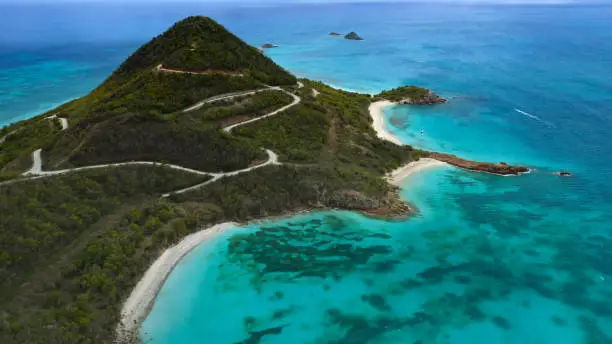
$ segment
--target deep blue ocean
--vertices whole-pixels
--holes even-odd
[[[422,85],[450,99],[449,103],[430,107],[393,107],[386,112],[391,131],[407,144],[480,160],[527,164],[535,172],[519,177],[501,177],[444,167],[416,174],[405,181],[401,195],[419,208],[419,216],[391,223],[340,211],[321,212],[262,222],[234,229],[193,251],[179,264],[163,288],[140,333],[149,343],[284,343],[533,344],[612,344],[612,139],[612,6],[475,6],[407,4],[278,5],[253,8],[189,3],[168,5],[52,5],[0,7],[0,125],[29,117],[86,93],[113,71],[132,51],[186,15],[210,15],[251,44],[276,43],[280,48],[265,52],[278,63],[298,75],[320,80],[342,88],[371,92],[408,84]],[[357,31],[366,40],[355,42],[327,36],[330,31]],[[562,178],[552,175],[563,168],[573,172],[573,177]]]

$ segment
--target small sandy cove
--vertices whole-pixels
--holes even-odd
[[[199,245],[213,238],[219,234],[229,229],[237,226],[237,224],[232,222],[227,222],[210,227],[201,230],[186,237],[176,245],[165,250],[161,256],[154,262],[133,290],[129,297],[124,304],[121,313],[121,322],[118,327],[118,342],[137,331],[141,322],[146,316],[152,307],[155,299],[159,291],[169,275],[182,258]]]
[[[387,175],[387,181],[391,184],[396,186],[400,186],[402,181],[412,175],[418,172],[428,169],[446,166],[449,164],[434,159],[428,158],[422,158],[417,161],[414,161],[407,164],[398,168]]]
[[[421,158],[420,160],[411,162],[393,171],[387,175],[388,182],[394,185],[399,186],[404,179],[417,172],[427,169],[444,166],[448,165],[445,163],[434,159],[426,158]],[[372,103],[369,107],[369,113],[373,120],[373,127],[379,138],[389,141],[398,145],[404,145],[401,141],[387,131],[384,114],[384,109],[389,106],[396,105],[393,102],[385,100]]]
[[[384,115],[384,108],[389,106],[394,105],[394,103],[386,100],[384,101],[379,101],[372,103],[369,107],[369,113],[373,120],[373,127],[376,132],[378,137],[384,140],[389,141],[398,145],[404,145],[401,141],[387,131],[386,126]]]

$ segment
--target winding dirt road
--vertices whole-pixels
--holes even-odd
[[[224,177],[229,177],[248,172],[270,165],[278,165],[282,164],[278,162],[278,156],[273,151],[266,149],[266,153],[268,154],[268,160],[261,164],[240,170],[230,172],[222,173],[209,173],[213,178],[205,182],[188,187],[180,190],[176,190],[172,192],[164,194],[162,197],[168,197],[175,194],[181,194],[189,191],[194,190],[207,185],[211,183],[215,182]]]
[[[234,77],[244,77],[244,74],[231,71],[223,70],[203,70],[197,71],[189,70],[185,70],[163,66],[163,64],[159,64],[154,70],[159,72],[172,73],[182,74],[199,75],[211,75],[216,74]]]
[[[183,110],[182,112],[187,112],[194,111],[199,109],[203,106],[207,104],[223,100],[236,98],[237,97],[252,95],[262,92],[269,91],[279,91],[283,90],[279,87],[267,87],[265,88],[248,91],[242,91],[230,93],[225,94],[212,97],[201,101]]]
[[[45,118],[48,119],[58,119],[62,127],[63,132],[69,128],[69,124],[67,119],[66,118],[58,117],[57,114],[55,114],[53,115]]]
[[[265,149],[268,156],[267,161],[258,165],[235,171],[214,173],[215,172],[206,172],[188,168],[181,166],[151,161],[134,161],[86,166],[67,169],[48,171],[42,171],[42,149],[38,149],[32,152],[32,167],[21,175],[29,178],[6,181],[0,184],[0,185],[58,175],[86,170],[113,167],[135,165],[163,166],[173,169],[200,175],[209,176],[213,178],[203,183],[167,193],[161,197],[167,197],[173,194],[181,194],[207,185],[225,177],[229,177],[248,172],[270,165],[278,165],[282,164],[278,160],[278,155],[269,149]],[[233,128],[276,115],[300,103],[302,98],[279,87],[270,87],[249,91],[234,92],[209,98],[200,102],[182,111],[186,112],[195,110],[200,108],[205,104],[232,98],[254,94],[265,91],[279,91],[284,92],[292,96],[294,100],[291,104],[285,106],[268,114],[223,128],[224,131],[229,133]],[[68,121],[64,118],[59,118],[62,124],[63,131],[68,128]],[[53,119],[58,117],[54,115],[46,118]]]
[[[18,131],[17,130],[13,130],[15,131],[12,131],[8,133],[4,136],[0,138],[0,144],[3,144],[10,135],[11,135]]]
[[[248,124],[270,117],[278,114],[300,103],[302,99],[298,96],[285,90],[279,89],[281,91],[293,97],[293,101],[292,103],[270,113],[262,116],[251,119],[231,125],[224,128],[223,127],[223,131],[230,133],[234,128]]]

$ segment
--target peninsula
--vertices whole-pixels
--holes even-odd
[[[0,209],[0,306],[1,310],[0,343],[100,343],[136,341],[140,322],[149,310],[159,288],[180,258],[210,236],[241,222],[305,210],[339,208],[386,216],[406,215],[413,210],[398,198],[398,181],[419,169],[463,162],[438,153],[419,151],[390,138],[381,115],[383,105],[409,98],[415,104],[438,103],[432,92],[419,88],[403,88],[374,96],[337,90],[322,83],[296,77],[207,17],[188,17],[141,47],[101,84],[89,94],[36,117],[10,125],[0,130]],[[465,168],[503,174],[507,171],[479,164]]]

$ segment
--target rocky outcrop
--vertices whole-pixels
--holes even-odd
[[[389,192],[387,199],[381,201],[379,207],[361,210],[362,213],[366,215],[378,218],[387,219],[393,218],[394,219],[406,218],[417,213],[416,208],[410,205],[399,197],[399,188],[396,188]]]
[[[400,197],[398,188],[393,188],[386,197],[373,197],[355,190],[340,190],[320,199],[321,205],[325,208],[336,208],[356,211],[360,211],[367,215],[383,218],[397,218],[406,217],[415,213],[412,207],[403,201]]]
[[[363,40],[363,38],[358,35],[358,34],[354,32],[351,32],[344,37],[344,38],[350,40]]]
[[[428,157],[445,162],[451,165],[461,168],[474,171],[485,172],[500,175],[519,175],[530,171],[527,167],[521,166],[515,166],[509,165],[503,162],[497,164],[493,163],[479,162],[463,159],[451,154],[437,153],[429,153]]]
[[[342,36],[342,34],[336,32],[332,32],[328,35],[333,36]]]
[[[382,206],[382,202],[379,200],[368,196],[355,190],[340,190],[329,195],[322,201],[327,207],[337,208],[359,210],[378,208]]]
[[[416,98],[411,97],[405,98],[399,101],[398,100],[398,104],[405,105],[432,105],[436,104],[445,103],[447,100],[431,92],[427,92],[424,96]]]

